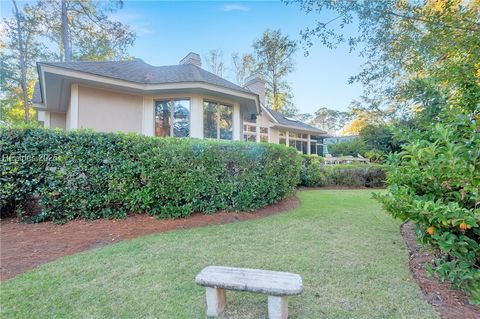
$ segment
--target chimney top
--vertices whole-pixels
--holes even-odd
[[[183,65],[184,64],[192,64],[197,66],[201,68],[201,58],[199,54],[192,52],[191,52],[185,56],[182,60],[180,60],[179,64]]]
[[[265,82],[262,76],[257,74],[253,74],[245,79],[245,82],[244,87],[255,93],[259,95],[260,102],[261,104],[265,104]]]

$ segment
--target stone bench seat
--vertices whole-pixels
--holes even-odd
[[[270,319],[282,318],[283,319],[288,317],[288,305],[287,296],[300,294],[303,290],[302,278],[297,274],[285,272],[271,271],[256,269],[241,268],[214,266],[210,266],[203,269],[196,277],[196,283],[207,288],[206,294],[207,300],[207,316],[217,316],[223,311],[226,304],[226,290],[245,291],[250,292],[268,294],[268,310]]]

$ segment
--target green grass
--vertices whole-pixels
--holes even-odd
[[[142,237],[63,258],[0,284],[1,312],[2,318],[205,318],[206,304],[204,298],[204,289],[195,285],[194,276],[206,265],[224,265],[267,269],[299,273],[303,278],[305,289],[303,294],[289,299],[290,318],[439,318],[430,305],[423,300],[421,292],[411,277],[407,265],[407,252],[399,232],[399,223],[383,212],[378,204],[370,198],[369,190],[315,190],[298,192],[301,205],[298,209],[263,219],[187,230],[182,230]],[[240,292],[228,292],[226,318],[266,318],[267,306],[265,295]]]

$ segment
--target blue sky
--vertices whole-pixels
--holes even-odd
[[[190,51],[198,53],[203,57],[210,49],[219,48],[223,50],[225,60],[229,65],[231,52],[247,53],[252,51],[252,42],[259,37],[265,29],[280,29],[294,39],[299,39],[299,33],[302,28],[313,25],[316,18],[322,21],[328,21],[330,16],[314,14],[306,15],[295,5],[286,5],[278,1],[238,1],[234,2],[216,1],[140,1],[124,0],[124,8],[113,15],[115,19],[131,25],[137,34],[137,40],[130,50],[130,54],[154,65],[166,65],[175,64]],[[324,47],[319,41],[315,41],[308,57],[304,56],[302,48],[295,55],[296,69],[287,79],[293,90],[295,105],[303,112],[311,113],[323,106],[340,110],[346,110],[350,102],[361,95],[362,87],[357,84],[351,85],[347,83],[349,77],[359,72],[362,61],[355,53],[350,53],[346,45],[333,50]],[[11,3],[1,0],[2,16],[11,14]]]

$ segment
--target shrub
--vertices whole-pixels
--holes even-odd
[[[310,187],[317,186],[324,186],[325,181],[325,177],[323,167],[323,158],[318,156],[312,155],[302,155],[302,164],[300,174],[301,185]]]
[[[58,222],[63,222],[80,217],[89,219],[123,217],[129,212],[145,212],[163,218],[187,216],[195,211],[210,213],[220,210],[235,211],[249,211],[273,203],[294,192],[299,181],[300,157],[294,149],[280,145],[257,143],[207,141],[194,139],[157,138],[134,135],[98,133],[82,130],[71,132],[33,128],[1,128],[0,133],[0,158],[0,210],[3,216],[11,214],[34,221],[52,220]]]
[[[382,165],[374,164],[351,164],[329,165],[325,165],[323,158],[316,156],[312,156],[304,155],[303,157],[300,177],[301,175],[301,185],[310,187],[315,186],[337,186],[360,187],[383,187],[386,179],[386,170]]]
[[[328,152],[334,156],[357,156],[357,154],[364,155],[367,150],[366,146],[362,139],[358,138],[353,138],[352,140],[346,141],[334,144],[328,144]]]
[[[473,302],[480,304],[480,194],[480,128],[477,120],[466,114],[456,114],[452,112],[448,115],[449,119],[442,124],[432,125],[424,129],[411,132],[406,130],[402,133],[410,138],[410,143],[404,146],[402,152],[389,157],[390,168],[388,175],[388,194],[376,196],[393,216],[401,219],[414,221],[417,227],[417,233],[420,241],[431,246],[438,257],[429,269],[443,280],[448,279],[454,287],[465,289],[469,294]]]

